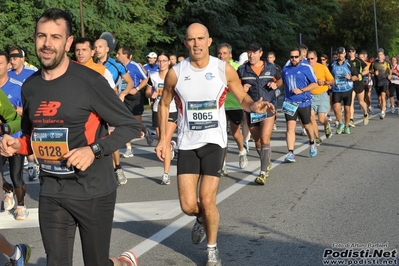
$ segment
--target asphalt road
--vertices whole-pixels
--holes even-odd
[[[277,121],[278,130],[272,133],[272,152],[273,168],[265,186],[256,185],[253,181],[259,171],[259,160],[252,141],[249,157],[250,162],[245,170],[238,168],[238,152],[231,135],[227,167],[229,176],[221,178],[218,196],[218,203],[221,219],[218,242],[221,257],[225,266],[252,265],[327,265],[333,257],[343,256],[341,265],[380,265],[375,259],[378,254],[372,253],[374,249],[383,250],[387,256],[378,259],[389,265],[398,265],[396,252],[399,242],[399,210],[397,199],[399,185],[397,167],[399,161],[397,140],[399,115],[388,112],[384,120],[380,120],[376,114],[371,117],[369,125],[363,126],[361,112],[356,108],[356,128],[352,129],[350,135],[334,135],[320,146],[316,158],[310,158],[306,137],[300,135],[297,128],[296,163],[288,164],[282,162],[286,153],[284,120],[281,113]],[[147,147],[145,140],[139,139],[133,143],[135,157],[121,160],[129,180],[127,184],[118,188],[118,195],[111,243],[110,254],[116,256],[125,250],[133,250],[139,257],[139,265],[160,266],[171,265],[188,266],[206,264],[206,241],[198,246],[191,245],[190,235],[194,219],[185,215],[180,211],[177,194],[175,172],[176,158],[172,165],[172,185],[160,185],[163,164],[156,159],[153,147]],[[29,181],[26,204],[30,212],[29,220],[16,222],[10,212],[0,212],[0,232],[12,243],[29,243],[33,248],[29,265],[46,266],[45,255],[38,226],[37,213],[39,183]],[[74,265],[83,265],[79,237],[77,233],[74,252]],[[6,263],[6,257],[0,255],[0,265]],[[345,247],[353,253],[344,255]],[[355,250],[359,252],[358,257],[354,255]],[[362,258],[366,264],[360,264]],[[149,120],[149,112],[145,119]],[[359,256],[361,250],[364,256]]]

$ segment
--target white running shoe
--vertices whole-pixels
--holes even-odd
[[[138,266],[138,260],[135,254],[131,251],[126,251],[122,253],[121,254],[118,258],[119,261],[122,261],[126,263],[130,266]]]
[[[122,157],[127,158],[135,157],[134,156],[132,149],[126,149],[125,153],[122,154]]]
[[[125,185],[127,183],[127,179],[124,173],[123,169],[117,169],[115,172],[118,184],[121,185]]]
[[[162,181],[161,184],[165,185],[169,185],[171,183],[170,178],[168,174],[164,173],[162,177]]]
[[[241,169],[245,169],[248,164],[247,154],[246,153],[244,149],[244,154],[239,154],[239,166]]]
[[[208,260],[206,266],[222,266],[222,262],[220,258],[218,249],[216,248],[207,248],[208,258]]]
[[[24,206],[18,206],[14,212],[15,218],[17,220],[26,220],[28,218],[29,212],[28,212],[26,207]]]
[[[13,192],[5,192],[4,198],[5,196],[4,203],[4,208],[7,212],[8,211],[14,208],[15,203],[14,196]]]

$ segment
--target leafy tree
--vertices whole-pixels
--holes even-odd
[[[86,0],[83,5],[85,32],[85,36],[94,41],[100,36],[102,32],[108,31],[114,34],[118,44],[132,47],[137,60],[143,60],[148,52],[147,44],[153,42],[170,42],[173,38],[163,34],[163,25],[168,14],[165,8],[167,0],[99,0],[88,1]],[[73,0],[59,0],[56,5],[49,0],[24,1],[0,0],[0,26],[2,29],[2,34],[0,37],[0,49],[6,50],[9,46],[17,44],[26,50],[29,56],[34,54],[33,34],[36,20],[44,10],[51,7],[55,7],[66,10],[71,14],[73,22],[73,32],[75,37],[81,37],[79,1]],[[31,56],[28,60],[36,64],[38,63],[35,57]]]

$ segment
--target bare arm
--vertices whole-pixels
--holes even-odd
[[[120,93],[119,98],[123,101],[125,97],[132,89],[134,85],[134,83],[129,73],[126,73],[126,74],[122,76],[126,83],[126,87],[124,91]]]
[[[155,150],[159,159],[162,161],[164,160],[166,152],[170,152],[166,147],[171,144],[164,142],[168,140],[166,140],[166,130],[169,114],[169,107],[172,100],[175,95],[174,89],[177,83],[177,77],[175,72],[173,68],[167,72],[164,82],[164,87],[162,92],[162,96],[158,106],[158,113],[159,135],[159,139],[158,144]]]

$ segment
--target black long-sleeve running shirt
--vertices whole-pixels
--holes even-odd
[[[51,165],[52,159],[65,152],[65,146],[69,150],[99,142],[102,149],[102,155],[100,159],[95,159],[92,165],[85,171],[74,169],[63,174],[46,171],[42,167],[40,175],[41,195],[45,196],[83,200],[104,196],[116,189],[117,185],[112,162],[112,153],[139,134],[141,126],[111,88],[105,78],[93,70],[70,61],[67,71],[61,76],[48,82],[41,77],[41,69],[27,79],[22,88],[23,112],[21,126],[23,134],[20,140],[21,146],[19,153],[28,154],[32,153],[31,142],[37,144],[34,149],[37,156],[48,156],[47,161]],[[112,134],[108,135],[107,124],[116,127]],[[62,140],[62,135],[67,133],[66,140]]]

